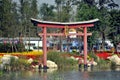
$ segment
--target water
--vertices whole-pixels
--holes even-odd
[[[6,72],[0,73],[0,80],[120,80],[120,70],[111,70],[107,69],[103,70],[99,70],[95,69],[97,70],[88,71],[80,70],[82,71],[76,70],[70,70],[72,69],[68,70],[55,70],[51,69],[53,70],[49,70],[46,72],[41,71],[41,72],[33,70],[31,71],[22,71],[10,72]]]

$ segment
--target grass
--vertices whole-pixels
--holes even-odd
[[[77,61],[73,59],[71,59],[65,56],[61,56],[64,54],[68,54],[66,53],[65,53],[50,51],[52,52],[48,52],[48,57],[47,55],[48,59],[49,60],[54,61],[58,66],[58,68],[62,68],[69,67],[69,68],[77,65]]]

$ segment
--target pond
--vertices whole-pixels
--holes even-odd
[[[42,72],[35,70],[28,71],[24,71],[8,72],[0,72],[0,80],[120,80],[120,69],[118,68],[117,70],[103,69],[105,70],[101,69],[103,70],[98,69],[90,70],[79,70],[75,69],[59,70],[51,69],[47,70],[47,72],[40,71]]]

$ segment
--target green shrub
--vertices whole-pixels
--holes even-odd
[[[0,43],[0,52],[8,53],[15,52],[21,52],[25,51],[25,47],[23,43],[19,43],[15,44],[11,43],[13,44],[8,43],[4,44],[5,43]]]
[[[1,43],[0,44],[0,52],[11,52],[11,50],[12,46],[8,43],[5,44]]]
[[[48,60],[54,61],[58,66],[60,68],[71,67],[76,66],[77,62],[77,61],[69,58],[65,56],[62,55],[66,54],[68,53],[63,53],[65,54],[58,52],[49,52],[47,58],[48,56]]]
[[[94,58],[95,61],[98,61],[98,58],[95,53],[91,52],[87,55],[91,58]]]
[[[111,62],[111,68],[113,71],[116,67],[116,63],[115,62]]]
[[[97,63],[98,63],[98,67],[102,69],[110,68],[110,61],[102,59],[99,59]]]

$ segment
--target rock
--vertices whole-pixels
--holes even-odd
[[[94,61],[93,64],[95,67],[97,64],[97,62]]]
[[[5,55],[0,60],[1,61],[1,64],[0,64],[0,69],[4,69],[4,67],[7,64],[9,65],[11,63],[11,60],[13,61],[13,60],[18,60],[19,58],[17,56],[12,56],[12,55]],[[14,59],[13,58],[14,58]],[[13,60],[12,60],[13,59]]]
[[[107,58],[109,59],[109,60],[116,63],[116,65],[120,65],[120,57],[119,59],[118,55],[114,55]]]
[[[14,58],[16,60],[20,59],[16,56],[6,55],[4,55],[1,59],[2,64],[10,64],[11,60],[11,58]]]
[[[72,56],[71,55],[70,59],[76,60],[76,58]]]
[[[11,55],[4,55],[1,59],[2,64],[10,64],[11,59]]]
[[[88,66],[92,66],[90,65],[96,66],[97,64],[97,62],[93,61],[93,63],[89,62],[88,61]]]
[[[4,67],[4,64],[0,64],[0,69],[1,71]]]
[[[29,64],[30,62],[30,65],[33,61],[33,59],[31,58],[27,60]]]
[[[58,68],[57,64],[55,62],[48,60],[47,61],[47,66],[50,68]]]

